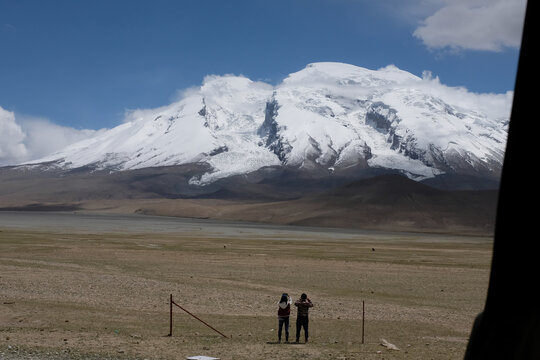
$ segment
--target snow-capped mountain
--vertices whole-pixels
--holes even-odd
[[[302,70],[289,75],[280,85],[274,86],[237,76],[208,76],[199,89],[190,91],[182,100],[161,108],[132,111],[123,124],[31,163],[53,162],[62,169],[89,166],[100,169],[124,170],[205,162],[211,170],[191,179],[192,185],[205,185],[229,176],[250,173],[265,167],[287,167],[308,171],[327,172],[329,176],[355,169],[376,168],[393,169],[419,180],[442,174],[462,174],[498,177],[502,166],[512,94],[498,95],[474,94],[460,88],[449,88],[428,76],[421,78],[392,66],[377,71],[340,63],[313,63]]]

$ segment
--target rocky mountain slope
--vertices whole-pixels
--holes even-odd
[[[490,111],[487,107],[475,106],[473,101],[458,101],[427,85],[435,80],[421,78],[391,66],[376,71],[340,63],[314,63],[288,77],[275,87],[238,76],[208,76],[201,87],[188,93],[178,102],[156,109],[132,111],[123,124],[89,139],[74,144],[61,151],[30,163],[43,169],[70,170],[76,169],[118,171],[174,166],[198,167],[200,172],[191,171],[187,184],[193,187],[203,187],[238,176],[255,178],[257,182],[276,178],[275,171],[290,173],[312,179],[359,179],[382,171],[399,172],[414,180],[432,180],[438,177],[473,177],[492,184],[499,180],[507,134],[508,116],[503,112]]]

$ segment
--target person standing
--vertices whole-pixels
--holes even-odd
[[[278,342],[281,342],[282,332],[282,328],[285,327],[285,341],[288,342],[289,340],[289,323],[290,311],[292,300],[287,293],[283,293],[280,300],[278,304],[278,320],[279,324],[278,331]]]
[[[295,301],[294,305],[296,306],[298,310],[297,314],[296,327],[296,343],[299,343],[300,334],[302,327],[304,328],[305,340],[306,344],[308,341],[308,330],[309,320],[308,316],[309,308],[313,307],[313,304],[304,292],[299,300]]]

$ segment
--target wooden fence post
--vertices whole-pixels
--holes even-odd
[[[172,293],[170,296],[170,330],[168,336],[172,336],[172,330],[173,312],[173,304]]]
[[[364,301],[362,301],[362,344],[364,344],[364,324],[365,306]]]

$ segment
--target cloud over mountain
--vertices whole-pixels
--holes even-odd
[[[34,117],[16,115],[15,113],[4,109],[0,106],[0,166],[19,164],[28,161],[48,155],[65,147],[71,144],[97,134],[100,131],[90,130],[80,130],[69,127],[64,127],[53,123],[48,120]]]

